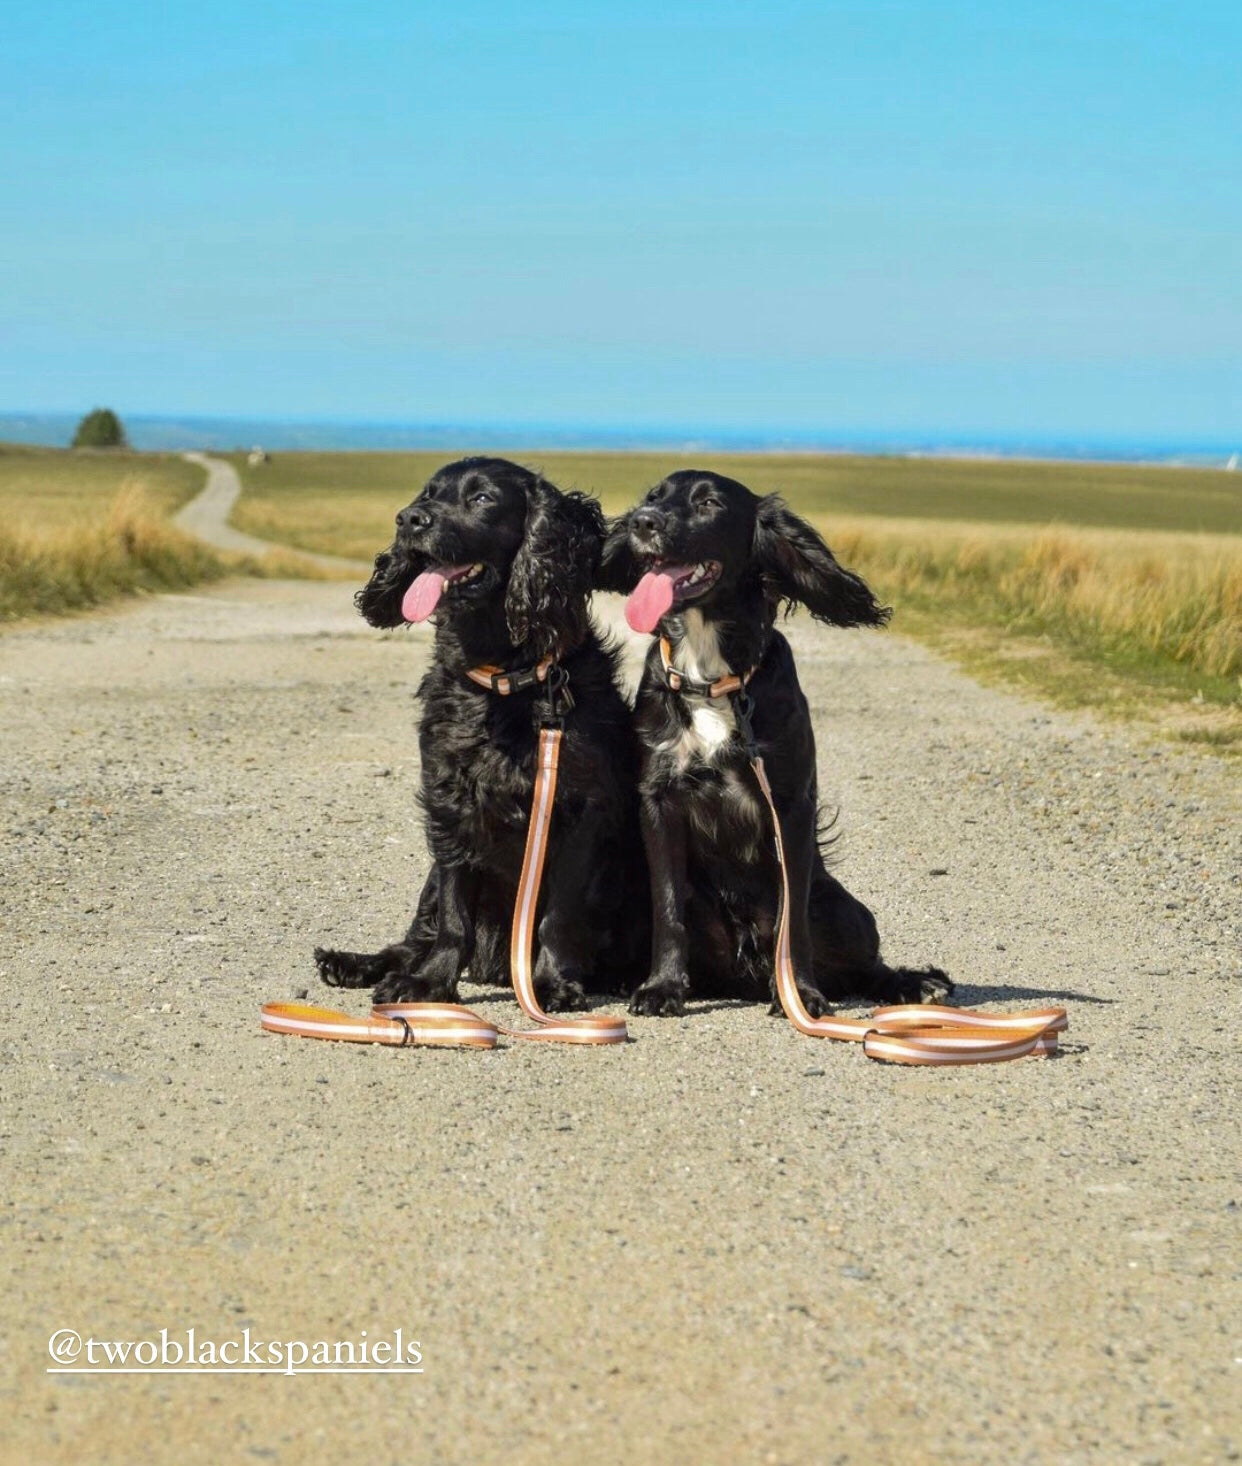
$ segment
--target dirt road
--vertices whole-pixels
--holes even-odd
[[[207,475],[203,489],[177,512],[172,521],[178,528],[203,540],[215,548],[226,552],[262,558],[274,550],[290,553],[287,548],[238,530],[230,523],[230,516],[242,489],[240,478],[235,468],[228,461],[196,452],[188,452],[182,455],[186,460],[204,469]],[[371,568],[367,563],[298,549],[297,557],[332,573],[360,573],[364,578]]]
[[[601,1050],[512,1045],[489,1053],[381,1049],[262,1036],[259,1004],[315,988],[311,946],[381,942],[399,932],[425,863],[417,814],[413,690],[427,654],[422,634],[378,635],[352,614],[349,585],[244,582],[0,636],[3,785],[3,1237],[8,1276],[0,1309],[2,1438],[11,1461],[297,1461],[1220,1462],[1242,1449],[1242,1188],[1238,1120],[1239,820],[1237,768],[982,688],[895,634],[792,631],[818,726],[821,788],[840,807],[838,871],[876,909],[891,959],[945,964],[966,1004],[1066,1003],[1073,1028],[1058,1060],[928,1072],[870,1065],[854,1047],[809,1041],[754,1007],[710,1006],[677,1021],[634,1020],[630,1046]],[[422,1375],[49,1375],[48,1338],[61,1329],[98,1341],[186,1340],[209,1341],[418,1340]],[[472,991],[485,1013],[513,1015],[500,993]],[[330,995],[360,1013],[363,994]]]

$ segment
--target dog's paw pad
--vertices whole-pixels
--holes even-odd
[[[578,982],[558,980],[538,987],[536,995],[545,1011],[552,1012],[583,1011],[588,1007],[587,996]]]
[[[438,977],[416,974],[400,969],[390,969],[376,982],[372,1001],[377,1004],[409,1003],[413,1002],[458,1003],[459,997],[456,982],[450,982]]]
[[[641,1016],[670,1017],[679,1017],[685,1014],[685,999],[682,991],[661,987],[640,988],[633,995],[629,1004],[629,1011],[633,1014]]]
[[[344,960],[344,954],[329,949],[315,948],[313,955],[320,978],[326,984],[332,986],[349,986],[350,969]]]
[[[828,1002],[818,989],[808,988],[799,988],[799,995],[808,1014],[813,1019],[822,1017],[830,1011]]]
[[[928,970],[920,979],[918,1001],[925,1004],[939,1004],[951,997],[955,989],[955,985],[942,970],[932,968]]]
[[[424,994],[408,974],[392,971],[375,984],[372,1001],[376,1004],[389,1004],[424,1000]]]
[[[799,989],[799,995],[803,1006],[811,1018],[821,1017],[830,1012],[830,1004],[817,989]],[[782,1001],[778,997],[773,999],[768,1010],[769,1016],[776,1017],[786,1016]]]

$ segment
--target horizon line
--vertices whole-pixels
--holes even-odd
[[[731,453],[957,457],[1170,462],[1190,457],[1199,466],[1219,457],[1223,467],[1235,466],[1242,440],[1100,431],[1096,433],[1031,430],[891,428],[843,429],[772,426],[673,425],[510,421],[422,421],[389,417],[140,412],[118,413],[137,451],[240,450],[258,446],[274,451],[432,451],[465,445],[565,452],[703,451]],[[73,410],[0,410],[0,440],[13,446],[68,447],[67,438],[84,413]]]

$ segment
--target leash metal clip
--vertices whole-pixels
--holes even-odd
[[[742,737],[748,757],[752,762],[758,756],[758,748],[752,724],[752,719],[755,706],[754,699],[744,686],[730,695],[730,702],[733,708],[739,731]]]
[[[552,665],[548,670],[545,682],[547,702],[547,712],[542,719],[543,727],[562,727],[566,715],[573,710],[574,700],[569,688],[569,672],[558,663]]]

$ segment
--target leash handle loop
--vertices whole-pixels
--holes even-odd
[[[460,1005],[423,1003],[375,1005],[368,1018],[356,1018],[344,1013],[307,1004],[271,1002],[261,1009],[261,1027],[268,1032],[291,1034],[302,1037],[378,1043],[401,1047],[409,1045],[490,1048],[496,1045],[497,1027]]]

